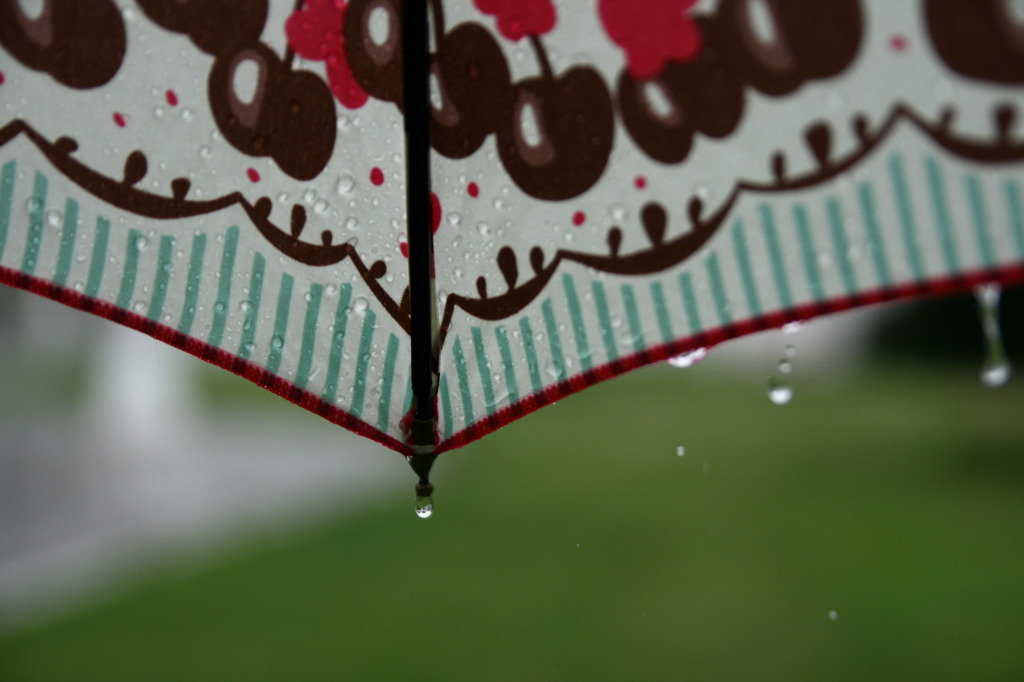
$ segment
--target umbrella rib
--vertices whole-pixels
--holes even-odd
[[[404,105],[404,119],[406,138],[406,172],[407,236],[409,248],[411,378],[415,409],[413,436],[416,445],[432,458],[436,420],[434,410],[435,380],[434,337],[437,327],[434,310],[434,290],[432,274],[432,220],[430,162],[429,40],[428,3],[420,1],[402,3],[402,18]]]

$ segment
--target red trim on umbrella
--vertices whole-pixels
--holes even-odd
[[[520,400],[455,434],[437,447],[437,454],[464,446],[538,409],[595,384],[632,370],[702,347],[707,348],[727,340],[760,331],[781,327],[790,322],[807,320],[822,315],[895,300],[930,295],[946,296],[970,291],[978,285],[993,282],[1005,285],[1014,285],[1024,282],[1024,264],[987,271],[976,271],[952,277],[871,290],[856,295],[803,305],[736,322],[621,358],[579,374]]]
[[[413,454],[409,446],[354,417],[321,397],[291,383],[240,357],[145,317],[120,308],[101,300],[86,296],[74,290],[0,266],[0,282],[43,296],[80,310],[105,318],[141,332],[236,374],[334,423],[404,455]]]

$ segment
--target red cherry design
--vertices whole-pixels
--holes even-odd
[[[633,0],[599,0],[599,13],[606,32],[626,53],[629,73],[636,79],[647,79],[659,75],[668,61],[684,62],[695,58],[702,46],[702,38],[698,27],[686,13],[697,0],[644,0],[640,3]]]
[[[355,79],[345,53],[344,32],[345,11],[349,5],[344,0],[307,0],[303,8],[292,13],[286,22],[285,28],[289,44],[303,58],[316,61],[326,61],[327,75],[331,90],[337,100],[350,109],[360,108],[367,102],[368,95]]]
[[[174,90],[168,89],[165,94],[166,102],[171,106],[176,106],[178,103],[178,99],[177,95]]]
[[[582,211],[576,211],[573,215],[572,220],[573,224],[578,227],[582,225],[586,219],[586,214]]]
[[[258,172],[253,168],[248,168],[246,172],[247,176],[251,182],[256,183],[260,181],[260,176]]]
[[[383,171],[378,167],[374,167],[371,171],[370,176],[370,180],[373,185],[378,186],[382,185],[384,183],[385,179]]]
[[[467,187],[467,191],[469,195],[473,198],[477,198],[479,195],[479,188],[476,182],[470,182]]]
[[[118,127],[125,128],[127,121],[125,116],[119,112],[115,112],[113,115],[113,120]]]
[[[556,11],[550,0],[473,0],[477,9],[486,14],[495,15],[498,20],[498,29],[503,36],[513,41],[517,41],[528,35],[539,35],[546,34],[554,28],[556,21]]]

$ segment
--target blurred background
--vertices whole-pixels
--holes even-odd
[[[424,522],[412,513],[412,474],[402,458],[217,368],[118,326],[0,286],[0,680],[543,680],[700,679],[713,680],[1020,680],[1024,674],[1024,380],[989,390],[978,380],[985,349],[973,296],[847,313],[725,344],[692,367],[651,366],[570,397],[466,448],[443,455],[435,467],[435,516]],[[1024,368],[1024,298],[1010,291],[1003,299],[1002,323],[1011,359]]]

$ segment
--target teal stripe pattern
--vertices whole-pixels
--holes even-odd
[[[996,259],[989,232],[989,221],[980,180],[975,174],[968,174],[966,184],[974,227],[978,245],[985,267],[991,269],[996,266]]]
[[[78,203],[70,198],[66,198],[65,207],[58,258],[54,276],[54,282],[62,286],[66,285],[70,272],[74,255],[74,247],[76,242],[79,207]]]
[[[411,410],[413,401],[413,395],[411,377],[411,375],[406,382],[406,389],[403,404],[402,412],[405,414]]]
[[[845,289],[848,295],[854,295],[857,290],[857,279],[850,256],[849,247],[844,224],[842,207],[838,199],[832,197],[827,202],[827,209],[834,248],[836,252],[836,260],[839,266]]]
[[[641,353],[646,347],[643,331],[639,315],[639,310],[634,290],[631,285],[624,284],[621,291],[632,338],[634,350]]]
[[[817,253],[813,237],[810,230],[809,221],[806,208],[803,204],[798,203],[793,206],[793,216],[797,229],[807,281],[812,295],[815,300],[820,302],[825,300],[826,294],[819,266]]]
[[[335,315],[335,320],[332,341],[327,370],[322,396],[325,400],[334,402],[338,391],[339,376],[347,329],[350,306],[353,288],[351,284],[346,283],[339,289],[339,299]]]
[[[716,306],[716,309],[721,325],[728,325],[732,323],[732,317],[728,297],[719,263],[717,252],[712,251],[708,255],[706,264],[711,287]]]
[[[213,321],[208,341],[211,346],[219,347],[222,342],[229,311],[231,288],[240,229],[236,226],[229,227],[225,236],[219,277],[217,298],[214,307]]]
[[[439,393],[443,410],[442,426],[445,440],[449,438],[453,435],[453,420],[451,399],[446,375],[441,375],[439,382]]]
[[[128,234],[125,259],[120,288],[116,303],[118,307],[129,310],[134,292],[139,258],[145,240],[140,231],[133,229]]]
[[[307,296],[307,303],[299,362],[294,383],[300,388],[305,389],[308,383],[313,360],[318,322],[324,287],[320,284],[313,284]]]
[[[688,320],[691,333],[696,334],[703,332],[703,325],[697,304],[691,277],[689,272],[682,272],[679,277],[680,290],[684,305],[684,310]]]
[[[592,366],[592,360],[583,317],[575,284],[571,275],[565,274],[563,278],[563,285],[566,295],[570,315],[573,325],[574,336],[581,365],[584,370],[590,370]]]
[[[273,334],[271,341],[271,346],[266,366],[266,370],[273,374],[277,373],[281,363],[290,310],[292,292],[294,281],[293,277],[285,273],[282,278],[278,296]]]
[[[16,162],[12,160],[6,163],[0,170],[0,258],[2,258],[5,250],[13,203],[14,184],[16,175]]]
[[[926,161],[926,172],[928,177],[930,194],[934,210],[936,223],[939,231],[942,250],[947,273],[953,273],[959,271],[959,266],[953,226],[950,214],[945,185],[940,166],[935,158],[929,157]]]
[[[483,393],[484,403],[488,414],[493,414],[495,406],[495,396],[491,373],[488,367],[488,361],[485,348],[482,330],[478,327],[473,327],[471,331],[478,371],[480,376]]]
[[[511,347],[506,328],[500,325],[495,328],[495,333],[503,366],[504,374],[508,395],[508,403],[511,404],[515,402],[519,399],[519,390],[515,370],[515,365],[512,354]]]
[[[871,253],[876,275],[880,283],[887,288],[892,285],[892,279],[879,222],[874,193],[870,184],[864,182],[858,186],[858,195],[861,212],[870,244]]]
[[[786,309],[793,308],[793,299],[790,288],[774,215],[770,206],[762,203],[759,208],[761,216],[763,231],[771,262],[774,281],[780,304]],[[755,313],[760,315],[760,309]]]
[[[1005,183],[1004,190],[1009,213],[1018,254],[1019,257],[1024,257],[1024,207],[1022,207],[1019,185],[1014,180],[1010,180]]]
[[[363,315],[363,325],[360,339],[359,354],[357,359],[356,372],[352,401],[349,411],[355,418],[361,418],[364,406],[367,378],[373,347],[373,340],[376,329],[376,315],[372,309],[367,309]]]
[[[472,397],[469,386],[468,373],[465,358],[460,338],[456,338],[453,345],[453,350],[455,361],[463,410],[464,422],[467,427],[471,425],[475,420],[472,402]]]
[[[390,406],[392,389],[399,346],[398,336],[390,333],[383,371],[381,394],[378,407],[377,429],[386,432],[390,417]]]
[[[519,322],[522,341],[533,392],[538,393],[542,390],[543,386],[540,373],[539,363],[534,342],[534,334],[528,318],[522,317]]]
[[[110,227],[110,222],[106,218],[100,217],[97,222],[91,256],[89,273],[84,294],[90,297],[96,297],[101,285],[104,273],[108,247]]]
[[[185,298],[181,315],[179,320],[178,331],[184,334],[190,334],[196,314],[201,283],[201,278],[205,256],[205,250],[207,238],[205,233],[199,233],[194,236],[192,244],[187,275]]]
[[[651,296],[658,323],[662,341],[666,343],[673,341],[674,335],[668,310],[665,297],[664,289],[660,281],[653,281],[650,285]]]
[[[158,322],[164,310],[172,267],[174,240],[173,236],[166,235],[161,237],[158,258],[158,265],[153,287],[153,293],[148,312],[148,318]]]
[[[544,301],[542,305],[542,311],[545,323],[546,331],[548,335],[554,371],[552,373],[557,381],[564,381],[567,377],[567,372],[556,320],[551,299],[549,298]]]
[[[254,254],[252,270],[250,278],[250,291],[248,300],[245,307],[242,335],[238,355],[244,359],[249,359],[255,347],[255,337],[259,316],[262,293],[262,287],[265,274],[265,258],[260,252]]]
[[[43,223],[46,205],[48,182],[45,176],[37,171],[35,175],[32,196],[29,203],[29,218],[28,231],[21,269],[26,275],[33,275],[38,262],[38,258],[43,234]]]
[[[741,275],[744,292],[751,314],[757,316],[761,315],[762,310],[749,254],[744,226],[742,220],[736,220],[733,224],[733,244]]]
[[[602,340],[608,360],[611,361],[618,358],[618,353],[610,314],[605,290],[602,282],[594,281],[592,284],[592,294],[596,310],[597,310]]]
[[[903,166],[902,158],[898,154],[892,156],[890,160],[890,178],[896,198],[899,212],[901,229],[903,236],[904,247],[912,275],[917,281],[925,280],[925,273],[920,250],[918,245],[916,220],[912,206]]]

